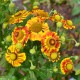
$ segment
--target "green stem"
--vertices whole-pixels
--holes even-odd
[[[76,43],[78,42],[74,39],[66,39],[70,41],[72,40]]]

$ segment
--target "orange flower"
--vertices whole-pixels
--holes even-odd
[[[26,19],[26,17],[31,13],[25,10],[21,10],[23,11],[20,11],[10,17],[12,18],[9,19],[9,23],[12,24],[19,23],[23,22],[24,19]]]
[[[29,32],[27,27],[16,27],[12,33],[12,38],[13,44],[15,44],[19,42],[23,44],[28,41],[29,36]]]
[[[63,20],[62,23],[63,23],[63,27],[66,29],[72,29],[76,27],[74,25],[73,27],[73,22],[70,20]]]
[[[28,21],[26,25],[29,29],[30,33],[30,40],[35,41],[35,40],[39,40],[40,42],[41,39],[41,35],[42,37],[43,33],[49,31],[49,29],[48,24],[43,21],[45,20],[42,20],[42,19],[38,17],[33,17],[35,18],[32,18]]]
[[[9,46],[5,55],[6,60],[11,64],[12,64],[12,66],[16,67],[20,66],[22,62],[26,60],[26,56],[25,53],[20,53],[18,49],[16,49],[15,45],[11,45],[10,48]]]
[[[41,44],[42,46],[41,51],[47,55],[49,55],[50,52],[53,52],[54,53],[59,51],[60,46],[60,42],[59,37],[56,32],[49,32],[51,31],[44,33],[43,37],[42,35]]]
[[[49,16],[47,11],[46,13],[45,11],[40,9],[37,7],[38,8],[33,8],[32,12],[31,10],[31,14],[32,14],[37,17],[40,17],[44,19],[48,19]]]
[[[71,59],[70,58],[66,58],[62,60],[60,66],[61,70],[63,74],[67,74],[71,72],[73,69],[73,63]]]

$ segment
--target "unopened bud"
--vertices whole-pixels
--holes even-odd
[[[33,54],[37,53],[36,52],[35,48],[34,46],[31,50],[30,48],[30,53]]]
[[[4,44],[6,42],[3,41],[0,43]]]
[[[60,39],[63,44],[65,41],[65,36],[61,36],[61,37]]]
[[[12,1],[9,5],[10,8],[14,8],[15,6],[15,5]]]
[[[3,29],[4,29],[8,26],[8,22],[4,22],[3,25]]]
[[[56,10],[52,11],[55,13],[53,14],[57,14],[57,11]]]
[[[56,26],[60,28],[62,26],[62,22],[58,22],[57,21]]]
[[[78,47],[80,44],[80,43],[76,42],[75,46]]]
[[[35,1],[33,4],[33,6],[38,6],[39,4],[39,2]]]
[[[9,48],[7,47],[9,46],[5,46],[5,49]]]
[[[22,49],[23,47],[21,43],[17,43],[16,46],[17,49]]]
[[[9,42],[11,41],[11,36],[9,34],[6,38],[6,41]]]
[[[29,61],[31,64],[30,69],[33,70],[37,67],[36,66],[35,67],[30,59]]]
[[[57,72],[58,70],[58,68],[54,67],[53,70],[53,72]]]

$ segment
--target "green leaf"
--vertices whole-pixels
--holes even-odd
[[[80,13],[80,6],[75,6],[72,10],[72,16],[74,16]]]
[[[11,68],[7,75],[5,76],[3,80],[17,80],[15,76],[13,76],[14,72],[15,72],[15,68]]]
[[[1,77],[0,80],[6,80],[6,78],[5,77]]]
[[[50,71],[50,69],[47,69],[47,77],[50,78],[52,77],[52,73],[54,72]]]
[[[0,80],[16,80],[18,79],[14,76],[10,77],[12,78],[8,78],[4,76],[0,78]]]
[[[80,24],[80,15],[79,17],[75,17],[73,20],[73,23],[76,25]]]
[[[80,73],[80,64],[76,64],[78,65],[74,66],[75,75],[79,75]]]
[[[9,78],[10,77],[14,74],[15,70],[15,68],[11,68],[8,74]]]
[[[80,80],[80,75],[79,75],[77,80]]]
[[[0,63],[0,65],[4,66],[2,67],[7,67],[7,63],[5,57],[5,55],[3,55],[1,60]],[[4,50],[3,54],[6,52]]]
[[[30,76],[30,80],[37,80],[37,79],[33,71],[29,71]]]
[[[40,77],[41,80],[47,80],[47,75],[46,71],[42,71],[40,70],[38,71],[37,72],[37,76]]]
[[[40,55],[39,58],[38,58],[41,65],[44,65],[45,61],[44,60]]]
[[[30,0],[31,3],[34,3],[36,1],[34,0]]]
[[[75,70],[75,75],[79,75],[80,74],[80,70]]]

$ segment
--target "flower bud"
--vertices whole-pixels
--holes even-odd
[[[33,4],[33,6],[38,6],[39,4],[39,2],[35,1]]]
[[[56,10],[52,11],[55,13],[53,14],[57,14],[57,11]]]
[[[4,22],[3,25],[3,29],[4,29],[8,26],[8,22]]]
[[[17,49],[22,49],[23,47],[21,43],[17,43],[16,46]]]
[[[80,44],[80,43],[76,42],[75,45],[77,48]]]
[[[58,70],[58,68],[54,67],[53,70],[53,72],[57,72]]]
[[[9,5],[9,10],[12,14],[14,11],[15,5],[12,1]]]
[[[63,44],[65,41],[65,36],[62,35],[60,39]]]
[[[36,52],[35,48],[34,46],[31,50],[30,48],[30,53],[33,54],[37,53]]]
[[[36,66],[35,67],[30,59],[29,61],[31,64],[30,69],[33,70],[37,67]]]
[[[58,22],[57,21],[56,26],[60,28],[62,26],[62,22]]]
[[[15,6],[15,5],[12,1],[9,5],[10,8],[14,8]]]
[[[5,49],[9,48],[7,47],[9,46],[5,46]]]
[[[32,65],[30,68],[32,70],[33,70],[37,67]]]
[[[9,34],[6,38],[6,41],[9,42],[11,41],[11,36]]]
[[[0,43],[4,44],[6,42],[3,41]]]
[[[74,56],[74,58],[75,60],[79,59],[79,56]]]

